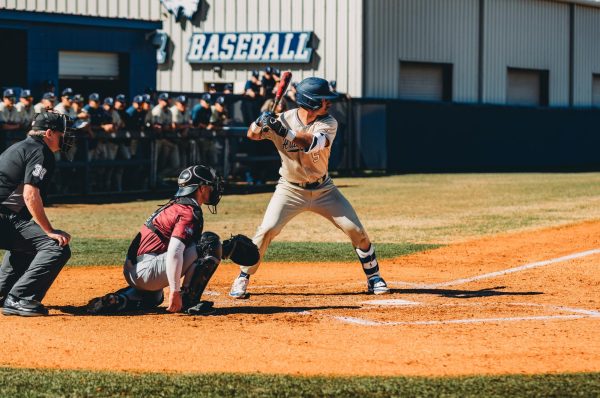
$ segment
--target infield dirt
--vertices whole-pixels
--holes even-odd
[[[230,284],[239,270],[230,263],[223,263],[209,285],[204,299],[213,300],[218,310],[214,316],[198,317],[165,313],[164,306],[155,314],[110,316],[87,316],[80,309],[88,300],[124,286],[120,267],[68,267],[60,275],[45,300],[52,316],[43,318],[0,317],[0,365],[18,367],[167,372],[221,372],[347,375],[444,375],[575,372],[600,371],[600,252],[593,252],[578,258],[556,262],[517,272],[442,286],[436,284],[472,277],[600,248],[600,220],[549,229],[493,236],[381,262],[382,273],[393,289],[391,296],[372,296],[365,294],[364,276],[358,263],[265,263],[252,279],[247,300],[232,300],[227,295]],[[406,300],[408,305],[373,305],[372,300]]]

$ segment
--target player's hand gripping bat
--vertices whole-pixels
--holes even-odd
[[[292,75],[291,71],[286,71],[282,73],[281,77],[273,104],[270,110],[270,112],[274,113],[276,109],[282,98],[286,92],[291,81]],[[266,125],[262,127],[262,132],[267,132],[270,127]]]

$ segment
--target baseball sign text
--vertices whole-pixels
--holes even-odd
[[[191,63],[253,63],[257,62],[302,63],[310,62],[312,54],[311,42],[312,32],[282,32],[252,33],[199,33],[193,34],[190,40],[190,45],[187,55],[187,61]]]

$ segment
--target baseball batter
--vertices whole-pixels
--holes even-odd
[[[252,140],[268,139],[274,143],[280,155],[282,164],[279,172],[281,177],[268,206],[262,222],[253,239],[260,252],[259,262],[251,266],[242,266],[240,275],[235,279],[229,294],[235,298],[245,298],[250,276],[255,273],[270,243],[293,217],[304,211],[311,211],[321,215],[330,221],[350,238],[366,275],[368,292],[381,295],[390,291],[380,273],[374,247],[351,205],[334,184],[328,174],[328,165],[331,149],[337,130],[337,121],[327,113],[332,101],[338,96],[331,91],[327,80],[315,77],[310,77],[300,82],[296,87],[298,108],[283,113],[278,117],[269,112],[264,112],[250,127],[246,136]]]

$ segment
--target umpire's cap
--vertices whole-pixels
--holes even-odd
[[[296,101],[299,106],[305,109],[312,110],[317,110],[321,107],[323,99],[330,100],[338,98],[338,94],[330,90],[329,82],[324,79],[316,77],[308,77],[296,85]]]
[[[67,118],[62,114],[55,112],[49,111],[51,112],[39,113],[35,114],[32,123],[31,130],[39,130],[44,131],[49,129],[55,131],[66,133],[68,125]]]
[[[210,185],[214,186],[218,181],[218,177],[216,171],[212,168],[202,165],[194,165],[196,166],[191,166],[183,170],[178,177],[178,189],[174,197],[180,197],[187,196],[193,193],[198,189],[200,185]]]

